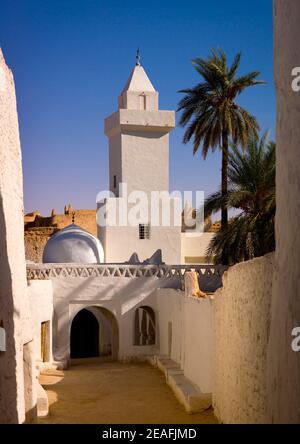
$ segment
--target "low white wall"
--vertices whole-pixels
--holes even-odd
[[[183,291],[170,289],[159,289],[157,292],[157,302],[159,321],[159,344],[160,354],[168,356],[180,365],[184,372],[185,376],[198,386],[203,393],[211,393],[212,389],[212,370],[213,348],[212,304],[212,299],[200,299],[187,296]]]
[[[214,328],[215,332],[214,351],[214,373],[213,404],[215,414],[222,423],[261,423],[267,421],[267,351],[271,318],[270,310],[272,290],[273,260],[273,253],[263,257],[239,264],[229,269],[223,276],[223,288],[218,290],[215,294],[214,307]]]
[[[184,358],[183,353],[183,339],[184,331],[183,322],[185,295],[181,290],[167,289],[158,289],[157,292],[158,321],[159,348],[160,354],[168,356],[176,362],[183,368],[183,362]]]
[[[37,360],[42,362],[41,351],[41,322],[49,322],[46,334],[46,354],[48,358],[47,361],[51,363],[53,359],[52,352],[52,328],[53,306],[53,289],[51,280],[33,280],[29,281],[28,290],[28,294],[30,303],[32,326],[34,334],[34,353]]]
[[[209,299],[202,299],[185,296],[184,325],[184,348],[185,352],[184,367],[184,372],[185,376],[195,383],[203,393],[212,393],[212,384],[213,344],[213,325],[212,321],[213,305],[213,300]]]

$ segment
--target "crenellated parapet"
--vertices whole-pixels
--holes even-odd
[[[227,267],[216,265],[212,265],[206,264],[200,265],[143,265],[115,264],[93,264],[89,265],[75,264],[54,264],[27,264],[27,280],[38,280],[68,278],[127,278],[131,279],[144,278],[155,278],[163,280],[162,286],[176,288],[183,288],[184,282],[184,277],[186,272],[195,271],[199,278],[199,283],[201,288],[207,291],[214,291],[222,285],[222,276]]]

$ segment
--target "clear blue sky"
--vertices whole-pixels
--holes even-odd
[[[47,216],[52,208],[62,212],[64,204],[70,203],[76,208],[94,208],[96,192],[108,187],[108,156],[107,141],[103,131],[103,119],[117,109],[117,97],[124,85],[135,62],[136,47],[140,47],[143,65],[153,84],[160,93],[160,108],[165,109],[176,109],[180,96],[177,90],[197,84],[199,77],[191,64],[191,58],[206,56],[212,47],[223,48],[231,59],[236,52],[242,51],[241,74],[253,70],[261,70],[261,77],[269,84],[254,88],[241,97],[240,103],[257,117],[262,129],[271,129],[271,137],[275,137],[275,97],[273,75],[272,23],[272,0],[252,0],[248,2],[240,0],[151,1],[51,0],[1,0],[0,29],[0,43],[7,62],[13,71],[16,85],[24,170],[25,212],[38,209]],[[220,153],[211,154],[204,162],[200,154],[193,157],[191,145],[182,145],[183,130],[177,127],[170,137],[170,190],[203,190],[208,193],[218,189],[220,181]]]

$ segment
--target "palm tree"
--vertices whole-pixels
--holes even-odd
[[[227,190],[228,148],[230,138],[235,145],[239,144],[243,149],[246,145],[249,135],[253,134],[258,137],[259,126],[255,118],[245,109],[236,103],[236,98],[247,88],[264,82],[256,80],[260,72],[254,71],[237,78],[237,72],[240,64],[241,52],[236,55],[231,66],[228,66],[225,52],[212,50],[210,55],[207,59],[197,58],[192,61],[196,70],[202,77],[204,81],[193,88],[180,90],[185,96],[180,100],[177,111],[183,111],[180,120],[180,125],[184,127],[189,124],[184,134],[183,143],[188,143],[193,136],[193,154],[198,151],[200,144],[202,144],[202,155],[205,160],[210,147],[213,152],[217,146],[222,150],[222,195],[226,196]],[[228,212],[226,207],[222,205],[221,214],[221,229],[226,230],[228,223]]]
[[[216,234],[210,244],[207,252],[207,256],[213,256],[216,263],[222,262],[222,257],[227,257],[229,265],[245,260],[262,255],[275,250],[274,220],[276,207],[275,200],[275,143],[269,141],[266,132],[261,139],[257,140],[254,135],[249,136],[246,151],[242,153],[236,146],[232,146],[232,150],[229,154],[228,179],[228,189],[225,196],[219,191],[209,196],[205,202],[205,214],[210,215],[220,210],[224,205],[228,208],[239,210],[238,214],[230,220],[226,229]]]

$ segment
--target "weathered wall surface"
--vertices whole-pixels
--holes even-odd
[[[25,240],[25,251],[26,259],[33,262],[38,263],[42,262],[43,251],[46,244],[50,237],[57,231],[73,223],[74,219],[74,223],[97,237],[96,210],[74,210],[71,207],[67,214],[57,214],[47,217],[40,216],[38,212],[31,213],[32,215],[27,215],[24,217],[25,225],[24,242]]]
[[[300,21],[300,0],[274,0],[274,18],[275,70],[277,97],[277,135],[276,158],[277,165],[276,186],[277,200],[276,223],[276,242],[275,269],[273,287],[271,332],[268,359],[268,384],[270,419],[274,422],[287,422],[291,423],[300,422],[300,354],[291,350],[291,332],[293,328],[300,325],[300,234],[299,226],[300,214],[300,202],[299,198],[300,186],[300,92],[293,91],[291,85],[293,78],[291,74],[294,67],[300,67],[299,25]]]
[[[96,209],[82,209],[76,210],[70,206],[65,206],[65,210],[64,214],[56,214],[55,210],[52,210],[51,216],[41,216],[39,211],[35,211],[24,216],[25,230],[35,227],[36,228],[48,228],[46,227],[61,229],[73,223],[80,226],[91,233],[95,235],[97,234],[96,217]]]
[[[25,234],[24,238],[25,244],[25,255],[27,260],[37,263],[41,263],[43,254],[44,248],[47,242],[50,238],[52,234],[56,233],[56,229],[52,228],[33,228],[23,233]]]
[[[58,228],[61,229],[74,222],[77,225],[94,235],[97,236],[96,212],[96,209],[91,210],[85,209],[75,210],[70,214],[54,215],[52,218],[52,224]]]
[[[223,276],[223,288],[218,290],[215,294],[214,307],[214,328],[215,332],[214,355],[214,374],[213,403],[216,415],[223,423],[259,423],[267,421],[267,350],[271,318],[270,311],[272,292],[272,280],[274,256],[270,254],[263,257],[239,264],[229,269]]]
[[[5,351],[0,352],[0,423],[16,423],[25,421],[24,379],[26,383],[25,393],[29,395],[31,399],[26,401],[26,406],[33,406],[34,395],[30,380],[23,372],[23,346],[33,340],[29,322],[29,306],[28,302],[25,263],[23,215],[23,193],[21,155],[14,83],[12,73],[6,65],[0,49],[0,163],[1,167],[0,182],[0,323],[6,332],[7,344]],[[29,352],[24,359],[27,364]],[[30,420],[30,412],[27,412],[27,419]]]

